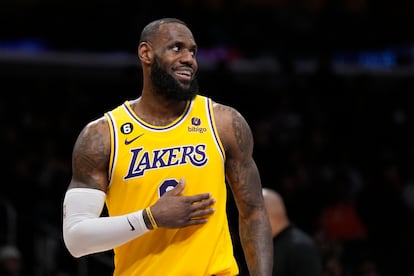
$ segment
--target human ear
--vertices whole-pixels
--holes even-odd
[[[149,64],[152,61],[153,57],[153,52],[151,46],[146,42],[141,42],[138,47],[138,56],[141,61],[141,62]]]

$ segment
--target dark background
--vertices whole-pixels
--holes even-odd
[[[345,275],[359,275],[356,270],[362,259],[369,256],[382,275],[411,275],[414,271],[414,239],[413,116],[411,95],[414,87],[413,38],[414,5],[412,1],[356,0],[330,1],[326,0],[226,1],[126,1],[61,1],[20,0],[0,2],[0,115],[2,156],[1,223],[1,243],[16,245],[22,253],[25,275],[109,275],[112,267],[111,252],[104,253],[75,260],[66,252],[61,239],[61,202],[71,176],[71,151],[75,140],[83,125],[126,100],[140,95],[141,73],[135,53],[140,30],[151,20],[164,16],[181,18],[189,24],[200,47],[199,59],[201,92],[220,102],[234,106],[244,115],[251,126],[255,139],[255,158],[261,173],[263,186],[272,187],[284,196],[291,220],[315,238],[324,257],[324,268],[328,272],[330,256],[335,255]],[[322,222],[322,213],[342,202],[357,214],[366,232],[362,236],[352,229],[344,236],[326,229]],[[230,219],[242,276],[246,274],[236,234],[235,210],[230,197],[229,205]],[[339,254],[325,251],[325,244],[341,249]],[[339,218],[341,225],[353,225],[348,220]],[[321,232],[327,235],[321,244]]]

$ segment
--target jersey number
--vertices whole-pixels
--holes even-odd
[[[178,181],[174,179],[166,179],[159,187],[159,195],[160,197],[166,192],[172,189],[178,185]]]

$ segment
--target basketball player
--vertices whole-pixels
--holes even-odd
[[[231,107],[217,103],[198,93],[197,72],[197,46],[192,33],[183,21],[172,18],[164,18],[148,24],[142,31],[138,48],[138,55],[143,69],[143,87],[141,95],[137,99],[127,101],[84,127],[75,143],[72,160],[73,175],[63,201],[63,237],[68,250],[75,258],[112,249],[114,250],[114,275],[166,275],[171,276],[196,275],[237,275],[240,271],[234,255],[226,211],[226,180],[231,190],[239,211],[240,237],[250,275],[271,275],[273,259],[270,225],[263,199],[259,174],[252,156],[253,142],[250,128],[240,113]],[[105,203],[109,216],[101,215]]]

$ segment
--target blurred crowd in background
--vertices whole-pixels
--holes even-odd
[[[112,267],[111,251],[75,260],[65,250],[61,235],[61,219],[63,195],[71,176],[71,151],[78,133],[86,123],[128,99],[139,96],[141,86],[141,74],[137,59],[133,58],[140,29],[150,20],[165,16],[179,17],[189,24],[200,47],[200,90],[217,101],[234,106],[244,115],[251,126],[255,140],[254,156],[261,174],[263,186],[275,189],[283,196],[291,220],[310,234],[318,245],[323,258],[324,276],[414,276],[414,153],[413,114],[411,94],[414,89],[414,38],[413,34],[414,4],[409,1],[320,0],[192,1],[181,0],[164,2],[74,1],[58,4],[52,1],[19,0],[1,2],[0,7],[0,27],[0,142],[2,146],[2,188],[0,194],[0,264],[14,259],[12,267],[21,272],[14,275],[56,276],[110,275]],[[242,253],[235,235],[236,254],[240,262],[242,276],[246,275]],[[229,199],[230,226],[235,229],[237,224],[233,202]]]

